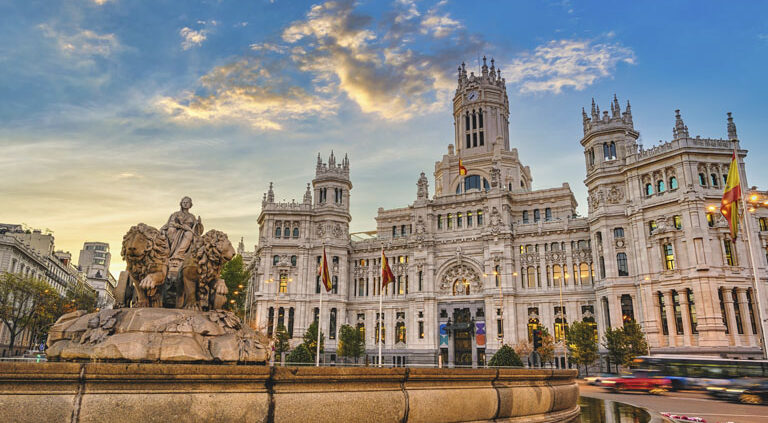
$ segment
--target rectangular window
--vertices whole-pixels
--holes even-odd
[[[666,314],[666,307],[664,297],[662,293],[658,292],[657,294],[659,303],[660,315],[662,334],[667,335],[669,334],[668,325]]]
[[[471,135],[473,135],[472,137],[473,141],[472,145],[473,147],[477,147],[478,145],[478,137],[476,132]]]
[[[723,291],[722,289],[718,289],[718,297],[720,305],[720,309],[722,318],[722,322],[725,328],[725,333],[729,335],[729,327],[724,300],[723,295]]]
[[[760,231],[768,231],[768,219],[764,217],[760,217],[762,218],[759,218],[759,225]]]
[[[566,313],[564,306],[563,308],[556,306],[554,309],[555,322],[554,331],[554,338],[555,342],[559,342],[565,339],[568,331]]]
[[[656,220],[651,220],[648,225],[649,230],[649,234],[652,234],[654,230],[658,229],[657,228],[657,225],[655,221]]]
[[[437,229],[442,229],[442,215],[438,215],[437,218]]]
[[[676,332],[679,336],[684,334],[682,316],[680,303],[679,299],[679,295],[676,291],[672,291],[673,309],[675,317]]]
[[[690,320],[691,330],[693,334],[698,334],[697,327],[697,319],[695,303],[693,292],[691,289],[687,289],[688,306],[689,316]]]
[[[482,226],[483,224],[483,214],[482,210],[477,210],[477,226]]]
[[[458,214],[457,212],[457,228],[462,228],[463,220],[463,215],[460,211]]]
[[[673,216],[673,221],[675,229],[681,230],[682,228],[682,218],[680,215],[677,215]]]
[[[538,209],[534,209],[533,213],[534,215],[534,221],[535,223],[540,221],[540,210]]]
[[[286,293],[287,291],[287,287],[288,277],[285,273],[280,275],[279,288],[279,293]]]
[[[419,321],[418,323],[419,333],[419,339],[424,339],[425,335],[424,330],[424,323],[423,321]]]
[[[672,244],[668,243],[663,245],[663,249],[665,261],[665,268],[668,270],[675,270],[675,259]]]
[[[614,228],[614,238],[618,239],[623,238],[624,238],[624,229],[621,227],[616,227],[618,228]]]
[[[453,215],[449,213],[447,216],[447,229],[451,229],[453,225]]]
[[[418,274],[418,291],[422,291],[423,289],[423,271],[419,271]]]
[[[466,134],[466,148],[471,148],[471,145],[470,134]]]
[[[467,214],[466,218],[467,220],[467,227],[472,227],[473,223],[473,214],[470,210]]]
[[[484,145],[484,133],[485,132],[481,131],[479,133],[479,145],[482,146]]]
[[[743,326],[741,317],[740,306],[739,302],[736,287],[731,292],[733,300],[733,304],[735,315],[736,327],[738,334],[744,334]]]
[[[529,214],[527,210],[522,212],[522,223],[526,224],[529,223]]]
[[[706,216],[706,218],[708,226],[709,227],[711,228],[715,226],[715,218],[713,213],[707,213]]]
[[[730,239],[726,239],[725,238],[724,243],[725,264],[729,266],[734,266],[735,262],[733,253],[732,244]]]
[[[551,208],[545,208],[545,221],[551,221],[552,219],[552,215]]]
[[[497,322],[497,338],[499,339],[503,339],[503,332],[504,334],[503,326],[503,322],[501,310],[502,309],[498,308],[496,310],[497,317],[498,315]]]
[[[628,267],[627,255],[626,254],[622,252],[617,254],[617,258],[618,276],[629,276]]]

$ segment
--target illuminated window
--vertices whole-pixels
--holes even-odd
[[[693,334],[698,334],[697,327],[697,319],[695,303],[694,295],[692,289],[687,289],[688,307],[689,316],[690,320],[691,330]]]
[[[733,252],[732,244],[730,239],[726,239],[725,238],[724,243],[725,264],[729,266],[734,266],[735,262]]]
[[[673,216],[673,223],[675,228],[679,230],[682,229],[682,218],[680,215],[677,215]]]
[[[633,302],[631,296],[627,294],[622,295],[620,300],[621,304],[622,320],[624,326],[629,322],[634,321],[634,317]]]
[[[564,306],[563,308],[556,306],[554,309],[555,320],[554,331],[554,341],[559,342],[565,339],[567,335],[568,331],[566,314]]]
[[[645,186],[645,192],[646,196],[650,196],[653,195],[653,185],[649,183],[648,182]]]
[[[466,213],[467,227],[472,227],[473,223],[473,213],[470,211]]]
[[[708,226],[709,227],[711,228],[715,226],[715,217],[713,213],[707,213],[706,216],[706,218]]]
[[[419,331],[419,339],[424,339],[425,335],[424,328],[424,323],[423,321],[419,321],[418,323]]]
[[[460,212],[458,212],[456,218],[456,223],[457,228],[461,228],[463,224],[463,214]]]
[[[675,270],[675,260],[673,248],[671,243],[663,244],[663,249],[665,261],[665,266],[667,270]]]
[[[556,264],[554,265],[553,266],[553,277],[554,285],[555,287],[559,287],[561,283],[562,274],[562,270],[560,265]]]
[[[404,320],[404,312],[398,312],[397,317],[398,321],[397,321],[395,330],[396,332],[396,343],[406,343],[406,328]]]
[[[527,274],[527,278],[528,288],[535,288],[536,286],[536,271],[534,267],[528,267],[526,272]]]
[[[450,212],[447,216],[447,229],[451,229],[453,225],[453,216]]]
[[[501,284],[501,279],[500,266],[498,265],[496,265],[494,269],[495,281],[496,287],[499,287]]]
[[[706,186],[706,177],[704,173],[700,173],[698,174],[699,180],[699,182],[701,186]]]
[[[763,217],[759,218],[759,225],[760,231],[768,231],[768,219],[764,218],[766,217]]]
[[[482,210],[477,210],[477,226],[482,226],[483,224],[483,214]]]
[[[649,234],[653,234],[653,231],[657,229],[657,225],[655,220],[650,220],[648,226],[649,230]]]
[[[384,314],[376,313],[376,322],[375,337],[380,343],[384,343],[385,339],[386,328],[385,327]]]
[[[594,307],[591,305],[582,306],[582,317],[583,315],[582,321],[587,324],[593,330],[595,342],[599,342],[597,326],[594,313]]]
[[[285,273],[280,275],[279,284],[279,292],[282,293],[286,293],[287,291],[287,287],[288,277]]]

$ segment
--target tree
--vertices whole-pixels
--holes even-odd
[[[625,365],[629,366],[637,356],[648,355],[648,344],[645,338],[644,334],[640,325],[634,321],[629,321],[624,325],[623,329],[626,346],[626,352],[623,363]]]
[[[542,326],[541,329],[541,346],[536,350],[540,357],[541,363],[551,363],[554,359],[554,354],[555,346],[553,337],[549,333],[547,328]]]
[[[521,339],[512,347],[517,354],[521,359],[527,361],[529,357],[533,351],[533,344],[525,339]]]
[[[311,363],[314,361],[312,355],[309,351],[306,345],[302,343],[300,344],[292,351],[286,356],[286,361],[289,363]]]
[[[280,324],[276,328],[275,338],[274,351],[276,356],[276,360],[282,357],[282,354],[290,350],[289,338],[287,330],[284,325]]]
[[[89,313],[95,311],[98,299],[96,293],[90,288],[83,284],[78,284],[67,289],[63,312],[66,313],[72,312],[78,310],[83,310]]]
[[[588,366],[594,362],[598,356],[598,346],[595,337],[595,330],[592,324],[584,322],[574,322],[571,326],[567,336],[567,344],[571,362],[577,365],[585,365],[585,374],[588,374]]]
[[[358,329],[346,324],[341,326],[339,338],[339,354],[344,357],[353,357],[356,363],[358,362],[358,358],[365,354],[365,341],[362,332]]]
[[[303,337],[303,344],[308,350],[314,361],[317,350],[317,340],[318,322],[314,321],[308,328],[305,333]],[[323,354],[324,350],[324,334],[321,330],[320,335],[320,353]]]
[[[627,353],[627,348],[626,335],[623,328],[608,328],[604,334],[602,344],[608,352],[608,356],[616,365],[616,371],[619,372],[619,365],[626,361]]]
[[[19,335],[26,330],[38,332],[49,326],[59,317],[60,298],[57,292],[46,283],[34,277],[19,274],[3,273],[0,277],[0,321],[5,325],[9,332],[9,342],[8,349],[12,350]]]
[[[522,367],[522,362],[519,356],[511,346],[504,344],[493,356],[489,362],[489,366],[494,367]]]
[[[247,290],[250,277],[250,272],[245,269],[242,256],[238,254],[231,260],[222,266],[221,275],[225,282],[228,290],[226,305],[227,309],[232,311],[242,317],[244,305],[247,294]]]

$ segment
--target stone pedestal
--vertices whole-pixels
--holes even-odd
[[[88,314],[80,311],[61,316],[49,333],[47,354],[50,361],[101,361],[197,363],[265,363],[269,360],[268,340],[250,328],[243,325],[238,317],[228,311],[210,311],[206,312],[180,309],[150,308],[133,308],[129,309],[104,310]]]

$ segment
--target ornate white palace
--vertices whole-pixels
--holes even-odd
[[[316,270],[325,243],[334,286],[324,299],[321,327],[326,336],[326,360],[335,360],[339,329],[344,323],[364,329],[369,359],[378,351],[376,339],[382,338],[385,364],[444,363],[451,365],[482,365],[501,344],[530,339],[532,330],[543,325],[559,342],[571,321],[593,322],[601,339],[605,329],[633,319],[642,325],[654,353],[761,357],[758,314],[747,245],[743,235],[734,243],[729,240],[727,224],[717,210],[734,145],[738,148],[737,132],[729,113],[726,139],[691,138],[678,110],[672,140],[646,150],[638,144],[629,101],[622,111],[616,96],[603,114],[593,100],[590,113],[582,112],[589,215],[581,218],[576,212],[577,202],[568,184],[533,191],[531,170],[521,163],[517,149],[510,147],[508,98],[501,72],[484,61],[478,76],[460,66],[453,106],[456,139],[434,168],[435,194],[430,196],[425,173],[418,178],[416,200],[403,208],[378,211],[375,232],[349,234],[350,163],[346,155],[339,164],[332,152],[326,164],[318,154],[316,174],[301,203],[276,203],[272,183],[261,204],[259,242],[254,253],[247,254],[253,274],[247,307],[249,321],[271,333],[278,323],[286,326],[296,345],[317,314],[319,283]],[[766,250],[768,222],[757,213],[750,214],[761,281],[765,285]],[[381,248],[390,259],[397,281],[385,289],[383,315],[378,315]],[[378,318],[385,320],[383,334],[378,334]],[[459,175],[459,159],[469,172]],[[742,167],[746,151],[738,149]]]

